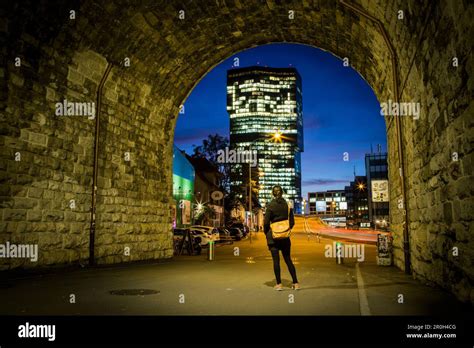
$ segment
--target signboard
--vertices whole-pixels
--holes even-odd
[[[224,206],[219,206],[213,205],[212,207],[217,214],[222,214],[224,212],[223,207]]]
[[[211,194],[211,198],[216,201],[217,201],[221,200],[224,196],[224,194],[220,191],[213,191]]]
[[[182,200],[180,203],[180,207],[182,210],[182,223],[183,225],[190,224],[191,222],[191,202],[187,200]]]
[[[372,202],[388,202],[389,200],[388,184],[388,180],[372,180],[371,182]]]
[[[177,214],[177,210],[175,205],[171,205],[170,210],[170,215],[173,228],[176,228],[177,226],[177,220],[176,222]]]
[[[326,212],[326,202],[324,201],[317,201],[316,204],[316,211],[319,212]]]
[[[177,175],[173,174],[173,196],[177,201],[182,200],[187,200],[191,201],[193,200],[194,190],[194,181],[191,181]]]
[[[379,234],[381,233],[377,234],[377,255],[376,257],[377,265],[388,266],[390,266],[392,262],[392,239],[390,235],[386,234]]]

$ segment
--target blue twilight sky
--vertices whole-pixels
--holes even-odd
[[[284,43],[265,45],[239,52],[219,64],[204,77],[193,90],[185,102],[185,113],[179,115],[175,132],[175,145],[191,154],[194,145],[198,145],[211,133],[229,136],[229,118],[226,108],[226,72],[233,67],[234,57],[239,57],[240,67],[258,65],[272,67],[295,67],[302,77],[303,103],[304,143],[305,148],[302,154],[302,185],[303,197],[307,199],[307,192],[337,189],[343,189],[353,178],[354,166],[357,175],[365,175],[364,158],[365,153],[369,153],[372,145],[375,152],[378,144],[382,144],[382,151],[386,152],[386,134],[384,120],[380,113],[380,107],[377,99],[369,84],[351,67],[344,67],[341,59],[327,52],[310,46]],[[343,161],[343,152],[349,152],[349,161]]]

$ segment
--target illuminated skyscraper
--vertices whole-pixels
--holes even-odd
[[[301,208],[301,154],[303,147],[302,93],[301,78],[296,69],[292,68],[266,68],[257,66],[230,70],[227,74],[227,109],[230,119],[230,140],[231,148],[237,151],[251,150],[257,150],[258,168],[252,167],[254,173],[260,172],[258,179],[260,188],[259,193],[259,200],[263,207],[272,199],[271,190],[273,185],[281,185],[286,194],[286,198],[295,202],[295,211],[300,212]],[[231,179],[231,188],[244,187],[248,182],[248,164],[233,165]],[[278,131],[281,133],[281,142],[276,142],[270,138]]]

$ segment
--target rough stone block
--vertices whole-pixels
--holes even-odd
[[[21,87],[24,85],[24,78],[21,76],[17,74],[12,73],[11,75],[11,79],[12,83],[16,86]]]
[[[23,209],[3,209],[3,221],[24,221],[26,220],[27,210]]]
[[[469,198],[462,200],[460,203],[460,219],[464,221],[469,221],[473,220],[474,208],[474,198]]]
[[[75,234],[84,234],[89,231],[88,230],[89,227],[86,224],[78,222],[76,223],[71,223],[69,224],[70,228],[70,233]]]
[[[64,218],[64,212],[62,211],[47,211],[43,212],[43,219],[46,221],[62,221]]]
[[[49,87],[45,87],[46,91],[46,100],[48,100],[50,102],[54,103],[58,102],[58,97],[57,99],[56,93],[54,89]]]
[[[29,137],[28,141],[32,143],[33,144],[42,146],[46,147],[48,144],[48,136],[44,134],[29,132]]]
[[[72,83],[78,85],[83,85],[84,83],[84,76],[78,72],[78,71],[70,67],[69,67],[68,71],[67,80]],[[62,101],[57,101],[60,102]]]
[[[31,198],[41,198],[43,193],[43,189],[35,187],[29,187],[28,189],[27,196]]]
[[[453,210],[452,203],[450,202],[445,202],[443,206],[443,212],[444,218],[447,224],[451,224],[453,221]]]
[[[41,221],[42,217],[42,211],[40,210],[28,210],[27,215],[27,220],[30,221],[34,222]]]

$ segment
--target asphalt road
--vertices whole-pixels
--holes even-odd
[[[364,245],[364,259],[361,263],[354,258],[345,258],[343,264],[337,264],[334,257],[328,257],[327,250],[333,246],[334,240],[315,237],[305,232],[303,218],[298,218],[292,238],[292,254],[302,289],[298,291],[290,290],[291,279],[283,260],[281,265],[284,291],[279,292],[272,290],[275,283],[272,267],[272,261],[262,233],[254,233],[251,244],[249,239],[216,247],[215,261],[208,261],[205,251],[201,256],[179,256],[165,262],[142,264],[131,264],[98,269],[86,269],[18,279],[1,279],[0,284],[0,314],[33,315],[216,315],[449,315],[463,314],[467,309],[451,295],[442,290],[426,286],[393,267],[380,267],[375,264],[375,245]],[[139,295],[117,295],[110,292],[119,290],[134,291]],[[75,295],[75,303],[70,303],[71,295]],[[140,290],[150,290],[150,294],[141,293]],[[399,295],[403,295],[403,303],[399,303]]]

